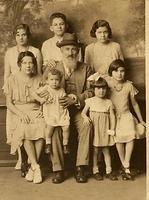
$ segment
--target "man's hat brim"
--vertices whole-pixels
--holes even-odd
[[[83,46],[82,45],[82,43],[69,40],[68,41],[66,40],[59,42],[56,43],[57,47],[61,48],[62,46],[73,45],[79,47]]]

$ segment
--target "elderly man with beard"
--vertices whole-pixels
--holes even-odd
[[[68,95],[60,99],[59,100],[60,105],[68,108],[70,115],[70,124],[71,122],[70,130],[71,132],[69,140],[71,144],[72,151],[76,143],[75,144],[74,136],[77,136],[77,143],[76,158],[72,158],[76,161],[76,169],[75,178],[78,183],[83,183],[87,182],[87,177],[85,173],[85,167],[89,165],[89,159],[91,139],[91,124],[84,125],[81,115],[81,111],[84,106],[84,102],[86,98],[92,97],[92,92],[87,89],[87,78],[93,73],[90,67],[84,63],[78,61],[79,48],[81,45],[78,40],[75,34],[65,33],[62,41],[56,44],[60,49],[62,53],[62,60],[56,64],[56,68],[62,72],[63,74],[62,82],[61,83],[65,90]],[[62,141],[62,136],[60,128],[56,128],[53,135],[52,140],[52,153],[51,157],[54,174],[52,181],[54,183],[60,183],[64,181],[64,159]],[[48,74],[48,67],[44,73],[44,74]]]

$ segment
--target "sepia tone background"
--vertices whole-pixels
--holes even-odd
[[[133,81],[136,86],[139,90],[139,94],[137,97],[144,117],[145,119],[145,51],[144,47],[145,39],[145,4],[144,0],[93,0],[0,0],[0,87],[1,89],[3,84],[4,63],[3,63],[5,51],[10,47],[14,45],[14,39],[12,33],[15,25],[21,22],[26,23],[30,26],[32,33],[32,45],[41,49],[42,42],[53,35],[49,30],[49,25],[48,16],[55,12],[62,12],[67,16],[70,27],[68,31],[77,33],[80,40],[84,43],[84,47],[95,39],[90,37],[89,33],[92,25],[97,19],[104,19],[109,22],[113,33],[113,39],[121,44],[122,50],[129,69],[128,78]],[[0,165],[7,165],[12,163],[14,158],[9,155],[9,149],[5,142],[6,142],[5,133],[5,113],[6,115],[5,99],[0,88],[0,126],[1,131],[0,138]],[[145,141],[138,141],[136,145],[142,153],[142,168],[145,168]],[[138,148],[134,151],[133,161],[135,164],[138,152]]]

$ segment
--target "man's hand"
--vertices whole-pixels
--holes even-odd
[[[50,69],[55,67],[56,65],[56,61],[55,61],[52,59],[44,61],[44,63],[42,68],[43,72],[47,69],[45,68],[50,68]]]
[[[41,92],[39,96],[42,98],[44,98],[46,101],[49,97],[49,92],[45,90]]]
[[[70,106],[75,104],[76,103],[76,99],[73,98],[69,96],[66,96],[59,99],[59,101],[60,105],[64,107],[65,108],[69,107]]]

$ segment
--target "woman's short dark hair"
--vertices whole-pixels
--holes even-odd
[[[90,36],[92,37],[96,37],[95,33],[98,28],[101,27],[106,27],[108,30],[109,35],[107,36],[110,38],[112,38],[112,32],[111,28],[109,24],[106,20],[98,20],[93,24],[92,28],[90,32]]]
[[[24,57],[27,56],[31,57],[34,65],[32,74],[30,75],[34,76],[37,75],[37,61],[33,53],[29,51],[25,51],[27,52],[21,52],[18,57],[17,63],[20,68],[21,68],[21,64]]]
[[[21,29],[25,30],[26,34],[28,38],[28,40],[31,36],[31,34],[29,26],[26,24],[21,23],[21,24],[16,25],[13,32],[13,35],[16,36],[18,30]]]
[[[58,18],[64,19],[62,20],[66,23],[64,24],[67,24],[67,20],[65,15],[63,13],[57,12],[55,13],[53,13],[53,14],[49,16],[50,22],[51,26],[52,25],[53,19]]]
[[[124,61],[120,59],[117,59],[113,61],[110,65],[108,70],[108,74],[111,76],[112,76],[112,72],[115,71],[117,71],[118,68],[123,67],[126,71],[126,67]]]
[[[48,72],[48,77],[50,73],[52,75],[57,75],[59,78],[61,82],[63,76],[62,72],[55,68],[51,68]]]

